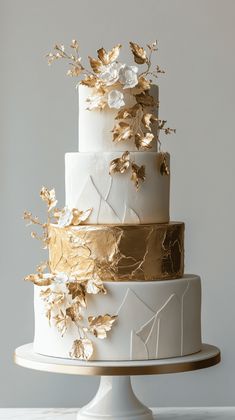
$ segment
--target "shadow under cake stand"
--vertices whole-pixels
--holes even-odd
[[[66,359],[44,356],[34,353],[32,343],[16,348],[14,355],[14,360],[16,364],[23,367],[48,372],[79,375],[96,375],[101,376],[99,388],[96,395],[87,405],[80,409],[77,415],[77,420],[103,420],[107,419],[118,420],[153,420],[154,418],[150,409],[145,406],[138,400],[133,391],[131,384],[130,376],[135,375],[142,375],[176,373],[190,371],[210,367],[220,362],[220,351],[217,347],[207,344],[203,344],[201,351],[195,354],[181,357],[155,360],[135,361],[83,361],[71,359]]]

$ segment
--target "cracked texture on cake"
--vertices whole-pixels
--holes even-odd
[[[172,222],[168,224],[126,225],[91,225],[61,228],[55,225],[49,225],[49,259],[51,271],[56,273],[63,272],[70,274],[76,273],[76,278],[85,280],[91,278],[95,275],[105,281],[151,280],[172,279],[182,277],[184,268],[184,224],[179,222],[177,223]]]

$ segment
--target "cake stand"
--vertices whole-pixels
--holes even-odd
[[[14,358],[15,363],[23,367],[42,371],[78,375],[96,375],[101,376],[100,385],[96,395],[87,405],[80,409],[77,415],[77,420],[153,420],[154,418],[150,409],[145,406],[138,400],[133,391],[130,378],[131,375],[144,375],[174,373],[190,371],[210,367],[220,362],[220,351],[217,347],[207,344],[203,344],[201,351],[192,355],[174,358],[156,360],[136,361],[83,361],[50,357],[40,355],[33,352],[33,344],[27,344],[15,349]]]

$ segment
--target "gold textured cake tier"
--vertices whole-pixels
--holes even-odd
[[[106,281],[127,281],[162,280],[178,278],[183,276],[184,268],[184,223],[177,222],[162,224],[128,225],[86,225],[63,227],[49,225],[49,256],[50,268],[53,273],[64,272],[71,275],[76,274],[77,279],[86,280],[96,277]]]

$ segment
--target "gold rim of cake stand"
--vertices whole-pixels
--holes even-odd
[[[181,361],[174,362],[174,358],[164,359],[156,360],[128,362],[105,362],[105,365],[98,365],[102,362],[91,361],[87,362],[74,360],[74,364],[67,364],[62,360],[69,360],[67,359],[61,359],[45,356],[37,355],[32,351],[27,355],[23,356],[19,354],[19,350],[28,345],[17,348],[14,354],[14,362],[19,366],[36,370],[55,373],[82,375],[113,376],[162,374],[186,372],[211,367],[217,364],[221,361],[221,354],[219,349],[215,346],[204,344],[201,351],[190,356],[183,356]],[[187,360],[191,357],[203,355],[203,350],[210,348],[212,353],[198,360]],[[45,357],[46,361],[40,360],[44,358]],[[47,360],[51,358],[51,362]],[[182,358],[177,358],[178,360]]]

